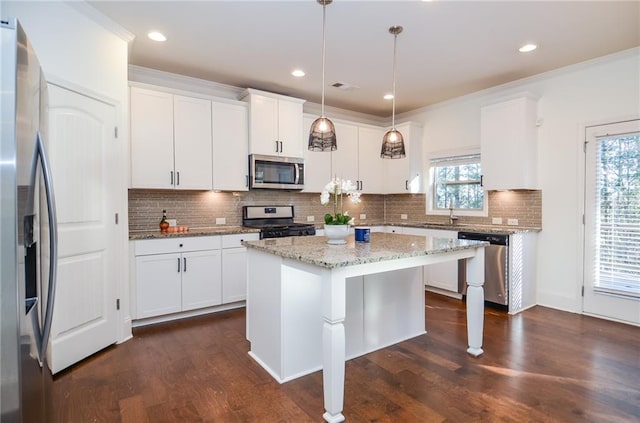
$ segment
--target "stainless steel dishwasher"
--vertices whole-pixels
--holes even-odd
[[[508,308],[509,301],[508,290],[508,280],[509,264],[508,255],[509,235],[501,234],[466,232],[458,232],[458,239],[463,239],[485,241],[490,242],[489,246],[485,248],[485,254],[484,289],[485,301]],[[460,260],[458,268],[458,290],[462,295],[466,295],[466,260]]]

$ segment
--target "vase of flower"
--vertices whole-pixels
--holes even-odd
[[[333,245],[346,244],[346,239],[349,234],[349,226],[351,225],[345,224],[341,225],[331,224],[325,224],[324,229],[324,233],[327,238],[327,243]]]
[[[348,211],[344,211],[343,204],[343,195],[345,195],[354,203],[360,203],[360,193],[354,184],[349,180],[343,180],[339,178],[333,178],[325,187],[321,195],[321,204],[326,205],[333,203],[334,214],[327,213],[324,217],[325,226],[324,226],[328,244],[346,244],[346,239],[349,234],[349,227],[353,222],[353,218],[349,215]]]

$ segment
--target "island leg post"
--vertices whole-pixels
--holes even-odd
[[[325,412],[322,416],[327,423],[338,423],[344,421],[346,417],[342,414],[344,401],[345,361],[346,357],[344,320],[346,315],[346,279],[339,270],[334,269],[323,274],[322,293],[323,327],[322,347],[323,351],[323,384]]]
[[[474,257],[467,260],[467,292],[466,305],[468,344],[467,352],[476,357],[482,354],[484,315],[484,291],[483,287],[484,281],[484,248],[478,248]]]

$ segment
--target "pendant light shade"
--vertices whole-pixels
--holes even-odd
[[[393,89],[392,112],[392,128],[384,134],[381,151],[381,158],[388,158],[392,159],[403,158],[405,157],[405,148],[403,136],[395,127],[395,110],[396,88],[396,49],[397,35],[403,31],[403,26],[393,26],[389,28],[389,32],[394,36],[393,71]]]
[[[323,6],[323,36],[322,59],[322,103],[321,116],[312,123],[310,130],[308,145],[308,149],[312,151],[333,151],[337,149],[337,141],[334,124],[324,115],[325,72],[325,55],[326,39],[325,35],[326,19],[326,6],[332,3],[333,0],[317,0],[317,2]]]

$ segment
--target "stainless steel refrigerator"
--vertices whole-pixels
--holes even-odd
[[[0,423],[19,422],[37,423],[51,421],[51,374],[45,359],[53,313],[57,259],[57,232],[52,178],[46,154],[47,105],[46,84],[37,58],[22,28],[15,19],[1,19],[0,26],[1,41],[0,92],[0,274],[0,399]]]

